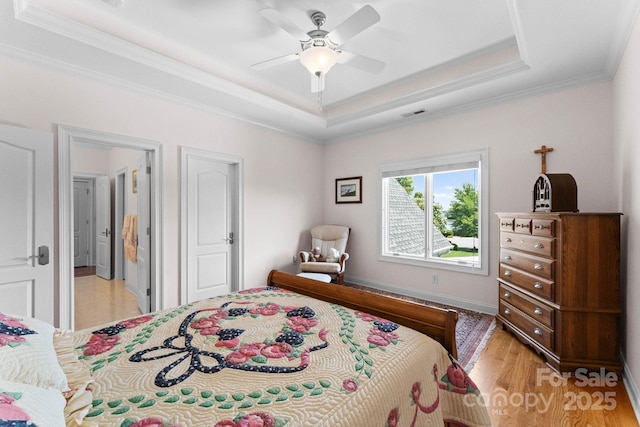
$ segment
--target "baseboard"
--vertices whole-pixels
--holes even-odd
[[[133,295],[137,295],[137,293],[136,284],[131,283],[130,281],[125,279],[125,285],[126,289],[130,291]]]
[[[628,367],[627,363],[621,351],[620,357],[622,362],[623,368],[623,381],[637,420],[640,422],[640,392],[638,386],[635,382],[633,377],[630,373],[629,365]]]
[[[451,297],[447,295],[423,292],[415,290],[410,290],[368,280],[366,280],[351,276],[345,276],[345,282],[370,287],[376,289],[400,294],[412,297],[419,298],[451,306],[493,315],[497,314],[497,306],[483,304],[473,301]]]

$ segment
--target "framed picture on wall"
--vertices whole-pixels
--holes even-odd
[[[362,203],[362,177],[340,178],[336,179],[335,202],[336,204],[343,203]]]
[[[137,193],[137,170],[133,170],[132,173],[132,191],[133,193]]]

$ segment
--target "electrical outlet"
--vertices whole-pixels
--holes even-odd
[[[434,284],[438,284],[438,274],[434,274],[432,275],[432,279],[431,283]]]
[[[297,263],[297,257],[295,254],[292,259],[294,265],[295,264]]]

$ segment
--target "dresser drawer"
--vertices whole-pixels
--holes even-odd
[[[510,218],[506,217],[504,218],[500,218],[500,230],[503,231],[513,231],[514,229],[514,224],[515,218]]]
[[[555,236],[555,221],[551,219],[550,220],[544,219],[532,219],[532,234],[539,236]]]
[[[551,259],[547,259],[530,256],[514,250],[505,249],[501,249],[500,254],[500,262],[520,269],[542,278],[546,279],[553,280],[554,276],[554,267],[555,261]]]
[[[531,234],[531,219],[525,218],[515,218],[514,225],[514,230],[516,233],[523,234]]]
[[[554,309],[543,304],[527,296],[513,288],[504,284],[500,284],[500,298],[504,301],[519,309],[524,313],[548,327],[553,329]]]
[[[555,301],[554,296],[554,282],[550,280],[546,280],[504,264],[500,264],[499,278],[504,281],[528,291],[535,295],[550,301]]]
[[[501,317],[511,323],[523,332],[529,337],[534,340],[549,350],[553,351],[554,334],[553,330],[532,319],[516,308],[503,300],[500,300],[499,305],[499,313]]]
[[[555,239],[550,237],[533,236],[514,233],[512,232],[502,232],[501,235],[500,246],[506,248],[511,248],[525,251],[539,255],[552,258],[555,257]]]

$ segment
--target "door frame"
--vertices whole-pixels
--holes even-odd
[[[115,177],[114,200],[114,236],[122,236],[122,231],[124,218],[127,211],[127,203],[126,192],[127,184],[128,168],[126,166],[116,171]],[[125,272],[124,243],[122,239],[116,238],[113,251],[114,257],[112,261],[112,265],[114,272],[114,280],[125,280]]]
[[[180,172],[180,201],[181,205],[180,228],[180,294],[181,304],[185,304],[187,300],[187,273],[188,269],[187,250],[187,213],[188,209],[187,188],[188,158],[200,158],[230,165],[235,184],[234,192],[235,206],[233,206],[233,226],[236,231],[235,240],[237,244],[233,246],[232,278],[231,291],[236,291],[244,289],[244,241],[243,184],[244,168],[243,159],[237,156],[181,146],[180,151],[181,155]]]
[[[163,247],[162,222],[162,146],[159,142],[62,125],[58,125],[58,170],[59,236],[59,318],[60,328],[74,330],[73,256],[73,195],[72,146],[76,143],[149,151],[152,165],[151,179],[151,200],[150,213],[151,235],[150,270],[151,280],[151,311],[159,310],[164,307],[163,267],[162,258]]]

